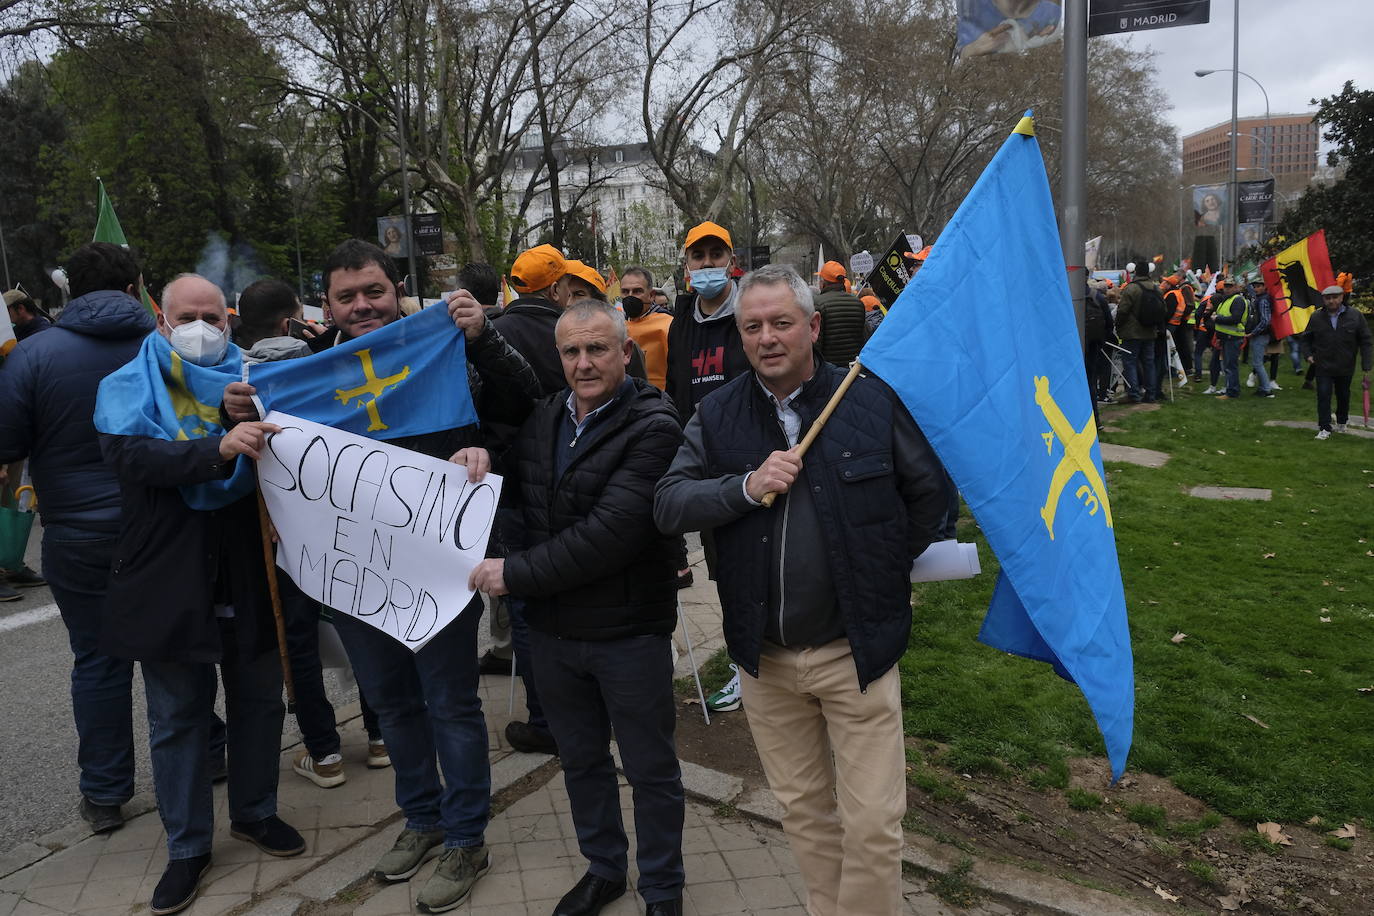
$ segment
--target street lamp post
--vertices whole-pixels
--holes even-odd
[[[1265,122],[1266,134],[1272,134],[1270,107],[1267,92],[1259,81],[1251,75],[1239,70],[1239,0],[1234,0],[1233,69],[1198,69],[1194,75],[1200,78],[1219,72],[1230,72],[1232,76],[1232,113],[1230,135],[1230,171],[1228,203],[1228,224],[1230,233],[1231,253],[1233,258],[1238,249],[1237,155],[1238,139],[1238,76],[1244,76],[1254,82],[1263,94],[1265,101]],[[1265,160],[1268,167],[1270,146],[1266,145]]]

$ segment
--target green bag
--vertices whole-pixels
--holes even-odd
[[[24,557],[35,516],[34,512],[22,512],[12,507],[0,506],[0,568],[14,570],[20,569],[24,564]]]

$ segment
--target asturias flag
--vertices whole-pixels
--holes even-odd
[[[1322,306],[1321,290],[1336,283],[1335,276],[1330,263],[1324,230],[1320,230],[1261,263],[1260,268],[1267,289],[1274,301],[1273,315],[1271,325],[1275,339],[1302,333],[1315,309]]]
[[[224,435],[219,409],[225,386],[241,377],[241,352],[232,342],[218,365],[206,368],[187,361],[177,354],[163,335],[155,331],[148,335],[136,357],[100,382],[93,422],[101,433],[178,441]],[[233,475],[227,479],[180,487],[184,500],[192,509],[211,510],[223,507],[252,492],[255,484],[251,461],[237,461]]]
[[[474,424],[477,420],[468,383],[464,336],[450,318],[443,302],[361,336],[307,357],[252,365],[247,380],[256,388],[263,414],[275,410],[374,439],[390,440]]]
[[[901,294],[858,358],[895,390],[918,423],[956,483],[1001,563],[1001,571],[979,639],[992,647],[1049,663],[1081,688],[1103,734],[1114,777],[1123,773],[1132,739],[1134,704],[1133,662],[1110,506],[1054,210],[1040,149],[1028,114],[992,160],[939,238],[923,268]]]

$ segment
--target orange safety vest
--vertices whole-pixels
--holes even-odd
[[[1186,308],[1186,301],[1181,290],[1176,288],[1168,292],[1164,297],[1167,301],[1171,300],[1175,303],[1171,315],[1168,320],[1168,324],[1172,326],[1180,326],[1183,314]]]

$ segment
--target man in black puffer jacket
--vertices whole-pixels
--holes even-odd
[[[559,318],[556,341],[569,388],[543,399],[519,432],[507,468],[506,490],[522,507],[528,546],[503,558],[486,560],[472,573],[472,585],[490,594],[516,593],[525,597],[536,680],[559,752],[582,853],[589,861],[588,872],[559,904],[556,913],[593,914],[625,891],[628,843],[621,823],[615,768],[608,746],[613,727],[634,798],[639,892],[650,914],[680,914],[684,876],[681,847],[684,799],[675,747],[670,638],[676,624],[676,539],[658,534],[652,516],[653,490],[683,439],[670,399],[648,383],[625,375],[632,351],[622,314],[604,302],[580,299]]]
[[[134,357],[156,322],[136,297],[140,269],[127,249],[100,241],[80,247],[71,257],[67,270],[73,296],[54,328],[19,343],[0,372],[0,465],[28,456],[43,522],[43,568],[67,629],[74,658],[72,677],[73,712],[77,730],[82,815],[97,833],[114,830],[124,822],[119,807],[133,796],[135,769],[131,690],[133,662],[99,652],[98,643],[105,614],[104,598],[121,520],[120,486],[113,469],[103,461],[92,418],[99,382]]]

